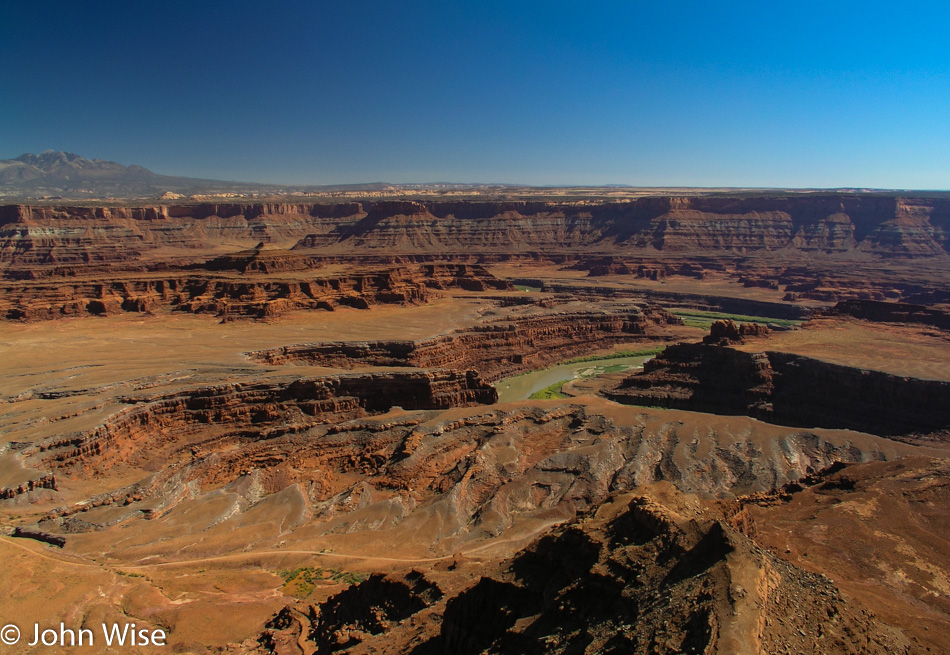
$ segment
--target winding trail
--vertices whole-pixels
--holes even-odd
[[[470,557],[476,552],[489,548],[520,541],[529,541],[538,535],[537,533],[530,537],[522,536],[501,540],[489,540],[468,550],[442,556],[423,558],[402,558],[292,549],[272,549],[212,556],[182,560],[151,563],[125,564],[117,562],[100,563],[77,560],[74,556],[59,554],[51,550],[44,550],[26,545],[23,540],[0,535],[0,543],[5,543],[18,549],[47,560],[62,564],[106,570],[110,569],[135,570],[204,564],[212,562],[231,561],[281,555],[303,555],[337,559],[344,559],[413,564],[451,560],[459,556]],[[552,526],[546,526],[542,533]]]
[[[455,555],[450,555],[427,558],[397,558],[305,550],[273,549],[207,557],[145,564],[95,563],[77,560],[70,556],[57,554],[53,551],[45,551],[31,547],[11,537],[1,536],[0,542],[8,544],[18,549],[47,560],[69,565],[105,569],[109,568],[128,569],[141,569],[176,566],[184,566],[219,561],[227,561],[277,555],[307,555],[339,559],[373,560],[386,562],[407,563],[434,562],[452,559]]]
[[[30,547],[23,543],[23,538],[17,539],[5,536],[0,536],[0,543],[4,543],[25,552],[47,560],[59,563],[83,567],[90,567],[100,569],[104,569],[103,565],[75,560],[68,556],[63,555],[53,556],[52,551],[46,552]]]
[[[303,550],[294,550],[274,549],[215,556],[186,560],[180,560],[147,564],[140,564],[128,565],[115,563],[111,565],[117,568],[128,569],[141,569],[189,565],[220,561],[227,561],[245,559],[251,559],[262,556],[281,555],[305,555],[341,559],[371,560],[387,562],[406,563],[434,562],[452,559],[454,555],[443,556],[430,558],[396,558],[360,555],[349,555],[344,553]]]

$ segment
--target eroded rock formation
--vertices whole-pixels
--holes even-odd
[[[14,436],[5,447],[3,501],[22,537],[63,547],[39,559],[56,574],[79,563],[96,565],[102,606],[152,623],[234,606],[233,589],[268,610],[246,610],[254,631],[290,598],[277,573],[283,565],[360,563],[365,582],[281,610],[247,649],[268,652],[706,652],[915,652],[907,638],[847,601],[822,574],[874,568],[870,584],[852,572],[850,594],[887,582],[899,591],[879,606],[885,614],[945,616],[945,459],[905,470],[894,459],[923,452],[939,455],[949,426],[950,383],[890,376],[776,351],[746,352],[727,344],[768,335],[766,328],[717,322],[707,344],[676,345],[608,393],[622,402],[713,412],[724,416],[619,406],[591,396],[486,408],[498,398],[488,381],[615,345],[667,338],[676,319],[645,302],[776,318],[805,319],[817,300],[926,298],[945,301],[950,205],[947,199],[825,193],[745,197],[642,198],[623,202],[376,202],[325,204],[223,204],[114,208],[0,207],[0,317],[23,320],[124,312],[209,312],[222,317],[270,318],[292,310],[422,303],[441,289],[477,323],[448,333],[407,322],[420,341],[338,341],[269,348],[240,363],[240,351],[308,339],[341,339],[333,329],[285,323],[289,340],[267,337],[221,350],[213,361],[134,372],[113,366],[111,380],[85,358],[9,377],[4,392]],[[947,328],[942,308],[854,301],[838,306],[839,314]],[[297,377],[301,369],[260,370],[290,363],[350,368],[414,367],[409,369]],[[516,293],[481,264],[501,261],[542,293]],[[171,563],[196,573],[175,589],[139,572]],[[851,525],[855,545],[832,549],[821,539],[847,540],[834,526]],[[196,645],[178,636],[177,651],[223,648],[222,641]],[[573,268],[562,275],[531,270],[539,261]],[[899,556],[868,556],[878,539]],[[24,540],[14,556],[35,559]],[[402,337],[399,324],[373,333]],[[888,498],[899,498],[900,515],[889,511]]]
[[[824,311],[824,315],[837,316],[849,316],[861,319],[880,322],[911,323],[929,325],[946,330],[950,330],[950,309],[943,307],[931,307],[907,303],[885,302],[866,300],[848,300],[837,303],[834,308]]]
[[[445,264],[394,268],[329,277],[307,275],[290,277],[177,272],[155,273],[140,275],[112,274],[104,281],[96,277],[10,281],[0,282],[0,317],[12,320],[46,320],[69,316],[98,315],[132,312],[180,311],[194,313],[207,313],[230,318],[272,318],[294,310],[333,310],[337,305],[365,309],[377,303],[410,305],[427,302],[430,289],[511,289],[510,283],[496,278],[479,266]],[[289,272],[288,267],[306,270],[308,259],[297,255],[268,257],[254,252],[213,260],[212,268],[241,267],[247,273]]]
[[[911,641],[878,622],[872,614],[849,604],[827,578],[795,567],[769,553],[722,521],[666,494],[664,505],[645,495],[621,494],[607,501],[596,512],[553,531],[508,561],[481,567],[472,585],[461,588],[441,571],[429,575],[451,591],[415,572],[405,575],[376,576],[308,610],[308,643],[319,653],[411,653],[418,655],[446,653],[732,653],[793,651],[797,653],[908,653]],[[262,652],[278,652],[267,647],[286,626],[275,622],[260,640]]]
[[[651,248],[658,251],[743,253],[782,250],[831,253],[854,252],[878,256],[946,257],[950,222],[950,202],[941,198],[906,198],[837,194],[801,196],[723,197],[647,197],[621,203],[606,202],[587,205],[545,202],[428,202],[389,201],[333,204],[220,204],[106,208],[9,206],[0,209],[0,261],[33,264],[84,262],[91,256],[116,258],[133,243],[144,249],[170,244],[200,249],[203,241],[264,241],[300,239],[300,247],[359,252],[511,252],[528,247],[531,251],[554,253],[571,251]]]
[[[355,397],[338,396],[322,400],[278,400],[256,387],[241,396],[220,393],[199,395],[191,409],[181,398],[163,399],[131,408],[88,433],[47,442],[24,453],[31,465],[54,468],[59,476],[84,476],[93,470],[106,471],[119,465],[148,468],[148,461],[163,461],[161,469],[131,486],[54,512],[39,528],[55,534],[98,530],[118,522],[146,519],[158,521],[186,495],[209,494],[220,488],[241,496],[251,487],[272,494],[288,489],[301,490],[320,533],[378,531],[379,538],[417,544],[427,552],[450,553],[469,542],[517,531],[545,528],[604,502],[611,493],[667,480],[683,491],[727,497],[768,490],[840,461],[862,461],[892,457],[908,446],[871,438],[863,442],[785,428],[758,435],[706,428],[700,444],[693,424],[653,419],[634,426],[619,425],[578,405],[462,413],[439,421],[420,413],[383,420],[344,417],[366,413]],[[388,375],[393,393],[401,393],[408,376]],[[351,384],[380,383],[366,376],[339,376]],[[324,413],[310,415],[319,402]]]
[[[49,473],[27,481],[14,487],[0,487],[0,500],[5,499],[10,499],[20,495],[26,494],[37,489],[47,489],[56,490],[57,488],[55,476]]]
[[[748,353],[727,346],[704,344],[679,344],[669,347],[645,364],[643,372],[626,378],[616,387],[605,391],[606,396],[619,402],[668,407],[725,414],[744,414],[789,425],[846,428],[887,435],[936,432],[950,428],[950,382],[910,378],[834,364],[802,356],[779,352]]]
[[[662,338],[662,326],[681,323],[679,319],[657,307],[649,306],[640,309],[576,312],[556,311],[505,319],[418,342],[403,341],[302,344],[249,353],[253,359],[270,364],[297,363],[340,368],[359,366],[411,366],[426,368],[476,369],[488,381],[543,367],[569,357],[582,355],[617,344]]]
[[[83,470],[93,466],[101,470],[131,459],[141,462],[158,447],[170,454],[180,454],[196,443],[250,442],[301,432],[314,426],[386,411],[396,405],[409,409],[441,409],[496,402],[496,390],[481,380],[476,372],[429,370],[403,373],[351,374],[322,377],[235,384],[189,390],[165,396],[124,398],[128,408],[112,416],[100,426],[87,432],[52,437],[24,450],[24,455],[49,468]]]
[[[279,273],[310,270],[319,267],[319,263],[307,255],[286,250],[267,248],[265,243],[261,242],[255,248],[221,256],[206,262],[199,267],[214,271],[233,270],[242,273]]]
[[[741,343],[747,338],[762,337],[766,336],[772,332],[767,326],[754,323],[743,323],[737,324],[730,319],[714,321],[710,327],[710,334],[703,338],[704,343],[726,345],[730,343]]]

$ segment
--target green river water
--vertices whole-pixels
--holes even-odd
[[[598,360],[579,363],[557,365],[549,368],[529,373],[501,379],[494,384],[499,394],[499,402],[507,402],[525,400],[534,393],[558,382],[565,382],[582,377],[591,377],[608,372],[641,368],[644,362],[653,357],[653,355],[647,355]]]

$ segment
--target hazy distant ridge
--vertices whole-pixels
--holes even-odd
[[[27,153],[14,159],[0,160],[0,194],[9,197],[38,198],[60,196],[66,198],[113,198],[156,197],[166,192],[184,194],[230,192],[277,191],[278,186],[160,175],[138,165],[127,166],[111,161],[86,158],[72,153],[48,150],[38,155]]]

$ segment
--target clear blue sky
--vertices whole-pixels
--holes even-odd
[[[277,183],[414,182],[436,181],[583,184],[818,187],[950,189],[950,9],[946,3],[846,2],[545,2],[287,1],[83,1],[4,0],[0,7],[0,159],[50,149],[145,166],[159,173]]]

